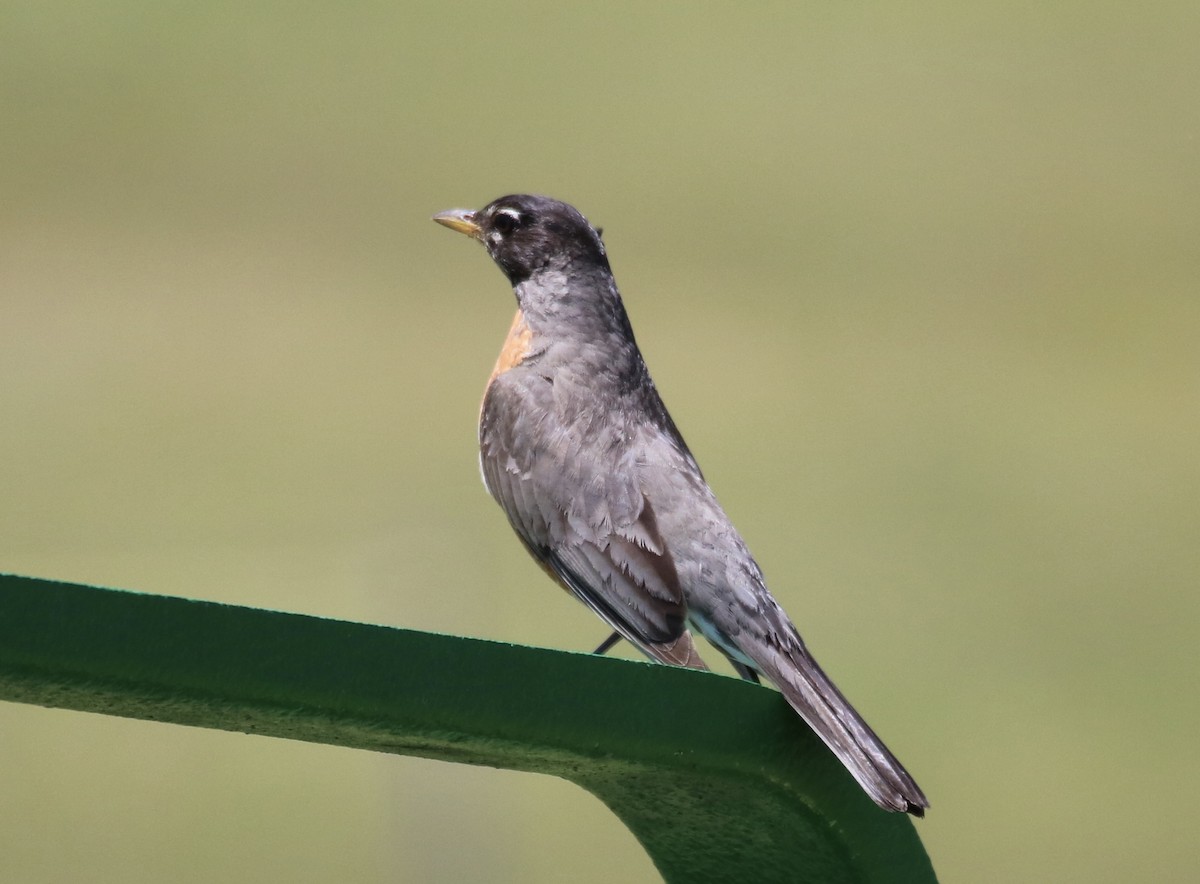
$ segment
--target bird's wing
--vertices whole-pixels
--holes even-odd
[[[704,668],[686,629],[685,597],[671,555],[659,532],[655,514],[631,470],[620,470],[617,457],[600,462],[586,451],[613,451],[607,439],[595,437],[596,425],[556,417],[552,383],[532,372],[509,371],[494,378],[485,396],[480,423],[481,466],[485,483],[532,554],[563,586],[625,637],[651,656],[668,663]]]

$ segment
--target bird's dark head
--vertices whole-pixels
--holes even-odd
[[[577,209],[563,202],[539,195],[509,195],[498,198],[478,211],[452,209],[432,217],[437,222],[479,240],[515,287],[543,269],[565,270],[573,266],[579,269],[599,267],[608,272],[608,261],[599,233]]]

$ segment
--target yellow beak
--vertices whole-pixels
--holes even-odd
[[[477,239],[481,238],[481,228],[475,221],[475,214],[474,210],[452,209],[433,215],[432,220],[449,228]]]

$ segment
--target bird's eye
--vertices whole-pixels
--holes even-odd
[[[522,220],[520,214],[514,210],[502,209],[497,212],[492,221],[493,228],[502,235],[506,236],[520,226]]]

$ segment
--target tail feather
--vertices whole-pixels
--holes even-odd
[[[884,809],[906,812],[921,817],[929,804],[924,794],[902,765],[855,710],[803,646],[773,648],[757,657],[756,662],[770,680],[778,686],[787,701],[839,758],[863,789]]]

